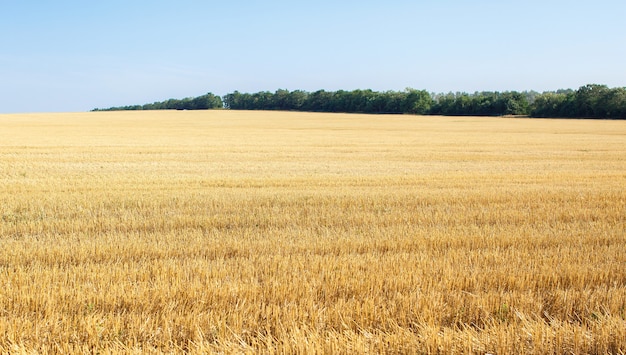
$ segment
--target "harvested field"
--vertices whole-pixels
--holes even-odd
[[[0,352],[5,353],[356,353],[609,353],[626,354],[626,121],[560,120],[228,111],[142,111],[15,115],[0,115]]]

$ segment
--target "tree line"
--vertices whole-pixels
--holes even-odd
[[[218,109],[225,107],[221,98],[221,97],[208,92],[207,94],[192,98],[190,97],[182,99],[171,99],[164,101],[141,105],[136,105],[113,107],[102,109],[95,108],[91,111],[113,111],[136,110],[195,110]]]
[[[547,117],[599,118],[616,119],[626,119],[626,87],[610,88],[604,85],[586,85],[575,91],[569,90],[563,90],[556,92],[551,92],[545,93],[535,98],[532,107],[531,116],[536,117]]]
[[[172,99],[151,104],[108,108],[103,110],[203,109],[268,110],[389,114],[455,115],[490,116],[516,115],[551,118],[561,117],[584,118],[626,119],[626,87],[610,88],[605,85],[590,84],[581,87],[577,90],[562,90],[539,93],[534,91],[518,92],[514,91],[498,92],[485,91],[472,93],[456,93],[436,94],[409,88],[403,91],[392,91],[378,92],[370,90],[334,91],[321,90],[313,92],[298,90],[292,91],[281,89],[274,92],[265,91],[254,93],[243,93],[236,91],[221,97],[209,93],[198,97],[179,100]]]

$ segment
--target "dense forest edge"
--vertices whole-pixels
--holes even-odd
[[[626,119],[626,87],[610,88],[606,85],[588,84],[576,90],[569,89],[539,93],[535,91],[478,92],[472,93],[431,93],[427,91],[408,88],[403,91],[392,91],[378,92],[370,90],[336,91],[321,90],[313,92],[298,90],[292,91],[281,89],[274,92],[241,93],[236,91],[222,97],[209,93],[194,98],[174,99],[148,104],[95,109],[91,111],[150,110],[162,110],[166,109],[183,110],[225,109],[242,110],[267,110],[352,113],[385,114],[401,114],[466,116],[503,116],[510,115],[543,118],[584,118],[607,119]]]

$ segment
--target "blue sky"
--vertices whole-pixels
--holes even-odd
[[[81,0],[25,0],[0,2],[0,113],[86,111],[92,108],[136,104],[201,95],[207,92],[222,95],[236,90],[247,92],[303,89],[308,91],[345,89],[402,90],[408,87],[436,92],[498,90],[555,90],[561,88],[576,88],[589,83],[605,84],[611,87],[626,85],[626,0],[565,1],[419,0],[354,1],[350,0],[283,1],[115,0],[92,2]]]

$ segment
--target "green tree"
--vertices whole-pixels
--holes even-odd
[[[417,90],[410,88],[405,89],[406,95],[403,106],[402,113],[421,114],[425,114],[429,113],[433,104],[433,100],[431,94],[424,90]]]
[[[530,113],[530,109],[529,104],[526,97],[522,93],[516,92],[508,92],[503,94],[504,110],[501,114],[510,115],[526,115]]]
[[[558,117],[561,113],[567,100],[567,94],[562,93],[546,92],[535,97],[530,114],[534,117],[542,117],[546,118],[551,117]]]
[[[291,92],[290,92],[287,99],[287,107],[289,107],[289,110],[294,110],[298,111],[303,110],[304,107],[309,95],[307,92],[300,90],[296,90]]]

